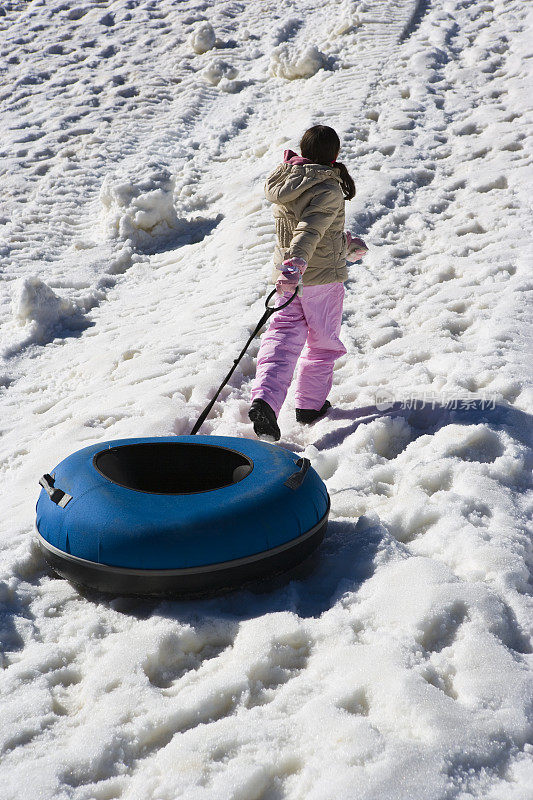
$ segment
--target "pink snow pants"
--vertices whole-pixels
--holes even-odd
[[[289,306],[273,315],[268,329],[263,336],[257,359],[256,375],[252,387],[252,399],[261,398],[271,406],[277,416],[285,399],[297,362],[300,356],[295,393],[295,408],[317,410],[321,408],[332,386],[334,361],[347,352],[339,338],[342,316],[342,308],[345,289],[343,283],[329,283],[322,285],[303,286],[301,297],[296,297]],[[275,301],[280,305],[290,297],[286,294]]]

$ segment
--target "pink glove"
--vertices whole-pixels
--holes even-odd
[[[356,237],[350,231],[346,231],[347,245],[346,259],[350,264],[362,258],[368,250],[368,248],[362,239]]]
[[[302,276],[308,266],[306,260],[296,257],[292,257],[284,260],[280,266],[281,274],[276,282],[275,286],[277,294],[283,294],[287,292],[294,292],[300,282]]]

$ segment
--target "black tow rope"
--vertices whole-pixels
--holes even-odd
[[[190,435],[195,435],[198,431],[214,405],[220,393],[231,377],[237,366],[247,350],[251,342],[271,316],[278,311],[288,306],[294,299],[298,293],[298,288],[286,303],[275,307],[269,306],[269,302],[276,292],[275,288],[267,297],[265,303],[266,310],[238,357],[234,360],[233,365],[212,399],[201,414],[191,431]]]

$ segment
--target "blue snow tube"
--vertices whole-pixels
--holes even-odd
[[[188,595],[235,587],[272,573],[288,569],[303,559],[320,544],[326,529],[330,504],[326,487],[308,460],[282,448],[254,440],[209,435],[115,440],[87,447],[69,456],[39,482],[43,487],[37,503],[37,538],[43,553],[53,570],[74,582],[116,594],[161,594]]]

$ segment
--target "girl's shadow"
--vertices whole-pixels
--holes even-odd
[[[421,398],[410,398],[405,401],[393,401],[352,409],[332,409],[328,415],[329,419],[336,421],[347,420],[349,424],[340,426],[313,443],[318,450],[325,450],[339,445],[362,424],[367,424],[377,419],[386,418],[403,417],[410,426],[421,433],[434,433],[442,427],[452,424],[468,425],[485,424],[494,430],[509,429],[514,437],[527,446],[532,446],[533,439],[532,415],[515,408],[484,399],[456,398],[446,403],[425,400]]]

